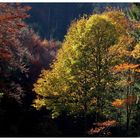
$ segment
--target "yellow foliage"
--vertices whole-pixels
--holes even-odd
[[[132,56],[137,59],[140,58],[140,43],[139,43],[133,48],[135,49],[131,52],[131,56]]]
[[[111,10],[113,11],[108,11],[103,13],[102,16],[103,17],[112,22],[115,26],[119,34],[123,34],[128,35],[128,31],[129,32],[133,30],[138,29],[140,28],[140,23],[139,23],[135,21],[130,20],[126,17],[125,13],[119,10]],[[131,25],[131,29],[130,27]]]
[[[54,96],[58,96],[60,94],[58,92],[54,92],[52,93]]]
[[[127,22],[125,16],[126,15],[122,12],[117,10],[115,11],[111,11],[103,13],[103,15],[102,16],[113,23],[115,26],[119,34],[125,34],[126,32],[127,26]]]
[[[36,98],[38,99],[35,99],[32,105],[34,107],[38,110],[43,106],[45,106],[45,101],[46,100],[42,99]]]
[[[101,96],[105,97],[106,89],[105,85],[108,83],[109,90],[112,90],[113,80],[114,72],[118,72],[125,71],[129,70],[138,71],[138,64],[127,63],[127,59],[124,58],[134,54],[135,54],[134,50],[136,51],[139,47],[135,47],[132,54],[131,52],[130,45],[133,49],[134,38],[133,38],[127,33],[132,30],[136,27],[134,22],[134,28],[130,29],[129,26],[133,23],[127,18],[126,18],[124,13],[120,11],[111,11],[100,14],[92,15],[88,17],[84,17],[79,20],[73,22],[70,27],[61,48],[60,48],[58,52],[56,61],[51,65],[51,70],[43,70],[38,80],[34,85],[34,91],[38,94],[44,97],[52,97],[48,99],[44,98],[35,100],[33,106],[39,108],[46,103],[47,108],[54,112],[53,117],[59,115],[58,111],[59,112],[66,107],[68,111],[73,112],[78,111],[85,108],[85,100],[86,102],[88,111],[96,108],[92,107],[97,105],[97,96]],[[119,108],[123,107],[126,102],[126,99],[116,99],[111,105]],[[122,81],[123,85],[130,84],[132,81],[126,80]],[[101,101],[104,105],[104,99],[101,99],[100,103]],[[113,67],[113,72],[109,70]],[[97,88],[99,84],[101,88]],[[101,89],[103,91],[96,91]],[[120,61],[116,63],[116,61]]]

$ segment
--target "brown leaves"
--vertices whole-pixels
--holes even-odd
[[[128,96],[128,97],[124,99],[126,105],[131,105],[136,102],[137,98],[136,96]]]

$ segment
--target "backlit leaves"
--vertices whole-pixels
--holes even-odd
[[[34,85],[34,91],[38,94],[44,97],[46,101],[46,107],[54,112],[59,112],[52,107],[57,106],[62,109],[59,110],[60,113],[65,108],[69,113],[73,113],[86,111],[86,113],[95,111],[93,107],[97,105],[97,97],[96,92],[98,85],[97,81],[99,74],[98,74],[100,70],[101,85],[105,85],[108,80],[107,76],[109,69],[106,65],[109,62],[107,53],[110,46],[114,45],[117,41],[118,36],[115,28],[113,24],[105,19],[100,15],[93,15],[88,18],[84,17],[79,20],[72,23],[61,49],[58,52],[56,60],[52,66],[50,71],[44,70],[37,81]],[[98,71],[98,65],[103,66]],[[98,57],[102,57],[100,63]],[[61,104],[61,107],[59,105],[57,104]]]
[[[44,99],[46,108],[52,111],[52,116],[60,115],[61,112],[65,111],[69,114],[74,114],[83,112],[86,114],[93,112],[97,112],[102,114],[107,117],[109,115],[105,112],[113,113],[109,111],[114,107],[119,108],[123,108],[124,106],[133,104],[135,102],[133,97],[129,97],[134,94],[132,92],[128,97],[122,96],[126,88],[133,85],[135,81],[134,79],[135,73],[139,73],[139,63],[129,61],[129,59],[135,59],[134,55],[137,51],[135,47],[137,43],[134,37],[129,33],[140,28],[137,23],[128,19],[123,11],[113,10],[114,11],[105,12],[102,14],[98,14],[92,15],[88,17],[83,17],[78,20],[73,22],[70,27],[61,48],[59,50],[57,55],[56,60],[51,66],[51,70],[43,70],[38,80],[34,85],[34,91]],[[94,132],[100,132],[100,129],[96,128]],[[101,126],[101,130],[103,130],[105,126]],[[114,100],[110,105],[110,101],[114,99]],[[104,112],[101,111],[104,107]],[[116,92],[113,94],[114,90]]]
[[[140,58],[140,44],[138,43],[134,48],[134,49],[131,53],[132,56],[136,59]]]

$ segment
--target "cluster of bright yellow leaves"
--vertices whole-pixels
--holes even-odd
[[[34,107],[38,110],[43,106],[45,105],[45,100],[43,100],[38,98],[36,99],[35,99],[32,105]]]
[[[133,51],[131,52],[131,56],[132,56],[137,59],[140,58],[140,43],[137,43],[139,44],[135,44],[137,45],[135,46]]]

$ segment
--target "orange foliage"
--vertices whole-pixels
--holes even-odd
[[[122,98],[122,100],[120,99],[116,99],[116,100],[112,102],[112,106],[119,108],[123,107],[125,102]]]
[[[124,64],[116,65],[113,69],[113,71],[118,72],[129,70],[136,69],[139,65],[140,64],[135,64],[123,63]]]
[[[98,127],[92,128],[88,131],[89,136],[90,135],[92,135],[97,134],[104,130],[105,128],[110,127],[118,125],[117,124],[116,120],[110,120],[103,122],[102,123],[100,122],[92,124]],[[107,135],[110,135],[112,133],[107,133]]]
[[[136,72],[140,73],[140,69],[135,69],[135,73]]]
[[[97,126],[108,127],[109,126],[113,126],[117,124],[116,120],[110,120],[100,123],[96,123]],[[95,124],[94,123],[94,125],[95,125]]]
[[[120,99],[116,99],[116,100],[112,102],[112,106],[116,107],[117,108],[121,108],[126,106],[127,105],[131,105],[136,102],[136,98],[137,100],[136,96],[131,96],[133,95],[126,97],[128,98]]]

